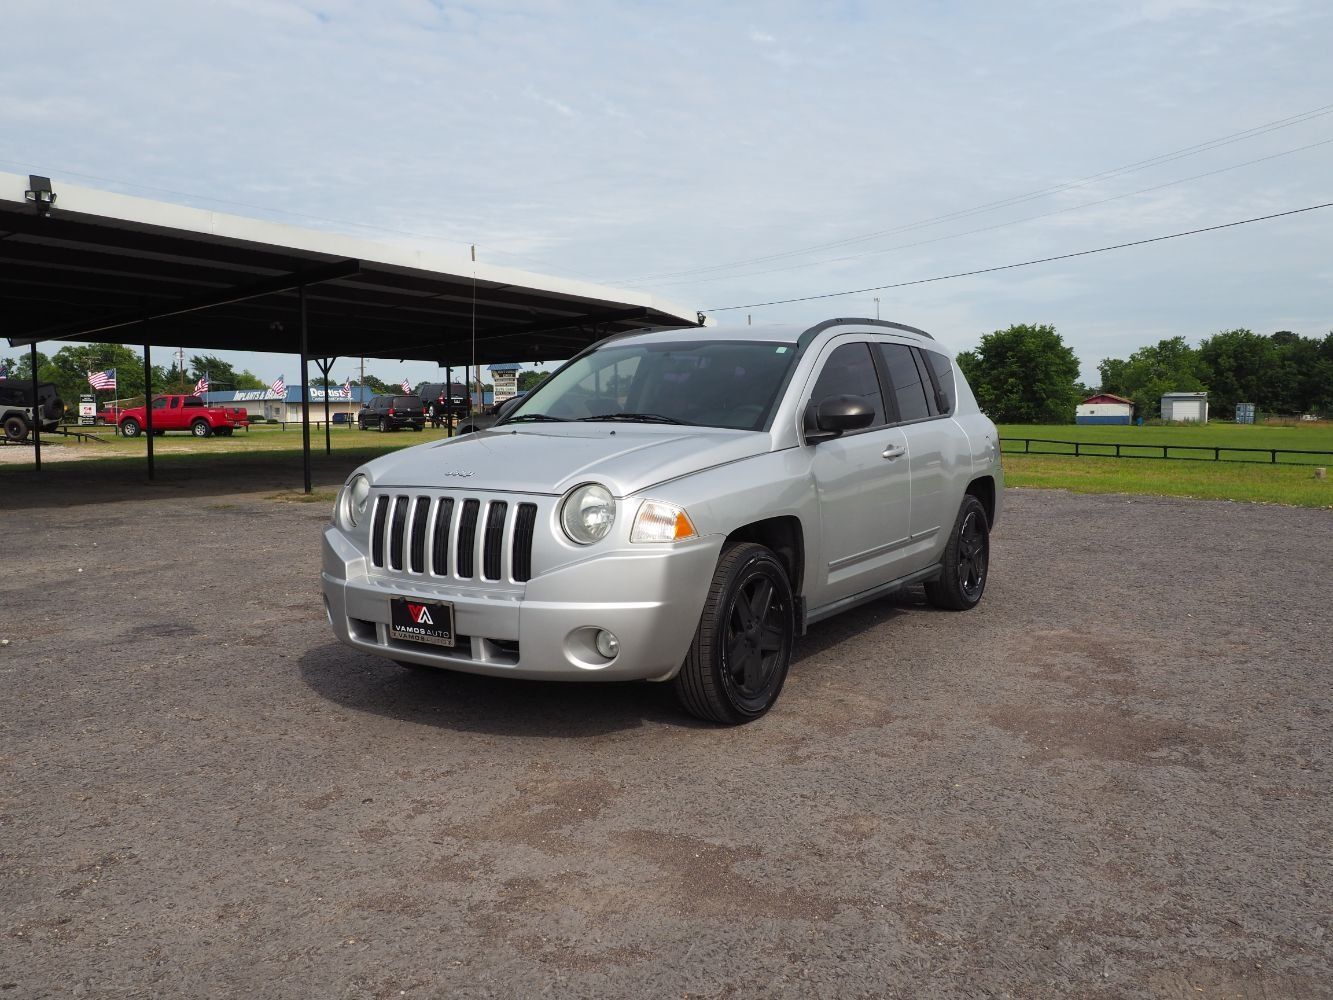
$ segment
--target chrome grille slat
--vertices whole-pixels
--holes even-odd
[[[531,557],[537,509],[536,505],[531,503],[520,503],[518,507],[513,540],[512,569],[513,578],[519,582],[527,582],[531,577]]]
[[[412,573],[423,573],[425,569],[425,546],[426,532],[430,508],[430,498],[426,496],[418,496],[415,501],[413,508],[411,530],[411,543],[409,567]]]
[[[508,505],[506,501],[492,501],[488,507],[484,538],[483,561],[483,579],[500,580],[502,575],[502,550],[504,539],[504,531]]]
[[[404,542],[408,504],[408,498],[404,496],[397,496],[394,501],[392,523],[390,537],[389,566],[395,570],[401,570],[403,566]]]
[[[458,533],[456,564],[456,575],[465,579],[473,577],[476,558],[476,531],[480,505],[478,500],[469,498],[464,501]]]
[[[439,576],[447,575],[449,564],[449,534],[451,526],[454,502],[453,497],[444,497],[438,502],[432,540],[432,572]]]
[[[389,501],[389,497],[379,495],[376,499],[372,525],[372,557],[374,565],[382,568],[385,564],[384,544],[385,540],[385,522]]]

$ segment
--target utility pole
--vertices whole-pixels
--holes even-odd
[[[875,309],[876,310],[875,315],[876,320],[880,320],[880,311],[879,306],[880,302],[879,297],[874,297]]]

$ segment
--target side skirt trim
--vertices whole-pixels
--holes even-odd
[[[887,595],[910,585],[936,579],[942,574],[942,567],[939,563],[868,590],[806,612],[804,624],[806,627],[824,620],[844,611]],[[803,634],[804,630],[798,626],[798,631]]]

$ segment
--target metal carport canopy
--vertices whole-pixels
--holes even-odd
[[[31,178],[0,172],[0,329],[13,347],[47,340],[108,341],[190,348],[289,353],[326,358],[359,356],[433,361],[449,366],[565,358],[606,334],[636,329],[697,326],[701,315],[643,294],[473,262],[466,253],[455,256],[402,249],[337,234],[251,219],[55,182],[49,215],[26,196]],[[301,352],[299,292],[305,288],[309,343]]]

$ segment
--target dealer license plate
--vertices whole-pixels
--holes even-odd
[[[391,623],[390,636],[394,639],[451,647],[455,645],[453,605],[445,602],[391,598]]]

